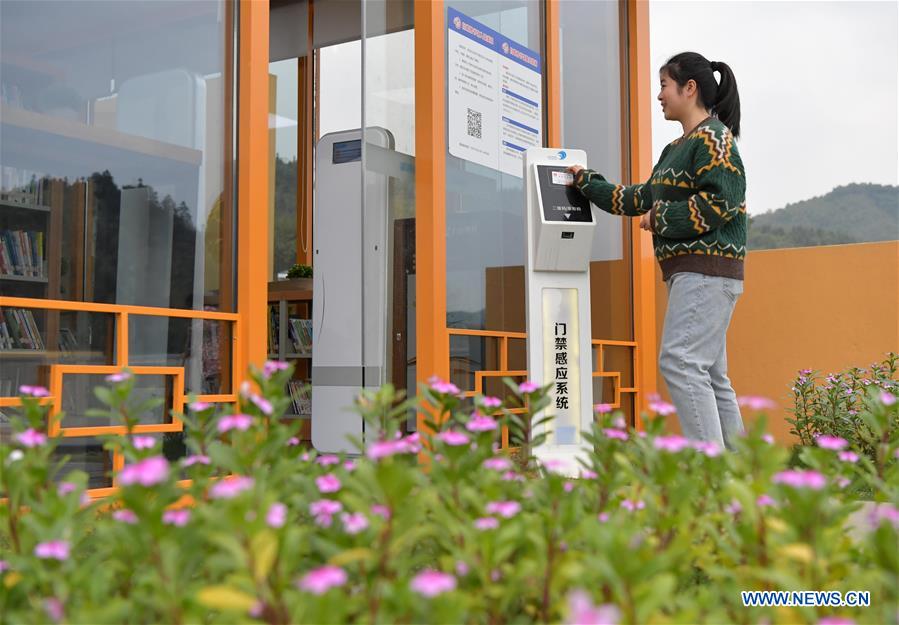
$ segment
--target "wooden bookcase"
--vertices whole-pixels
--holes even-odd
[[[312,279],[307,278],[270,282],[268,286],[268,309],[267,316],[269,343],[268,359],[281,360],[294,364],[293,379],[297,385],[311,385],[312,349],[298,348],[294,340],[295,333],[291,332],[291,319],[311,322],[312,314]],[[298,412],[293,404],[284,418],[302,420],[300,435],[302,441],[311,441],[311,391],[310,391],[307,411]],[[308,335],[311,342],[311,326]],[[290,396],[291,389],[285,389]]]

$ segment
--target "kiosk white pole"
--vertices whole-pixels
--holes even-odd
[[[527,357],[530,380],[542,386],[552,384],[549,390],[550,405],[544,411],[555,418],[540,427],[549,436],[533,451],[540,461],[557,461],[567,474],[577,475],[579,467],[578,461],[590,447],[581,434],[593,423],[592,360],[589,277],[589,263],[596,220],[591,205],[572,185],[572,177],[566,169],[573,164],[587,165],[585,152],[581,150],[530,148],[525,152],[524,173],[526,188],[526,245]]]

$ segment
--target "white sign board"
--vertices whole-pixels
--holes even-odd
[[[542,146],[542,64],[540,55],[452,8],[447,8],[448,45],[448,129],[449,151],[451,155],[498,170],[521,178],[523,152],[530,147]]]

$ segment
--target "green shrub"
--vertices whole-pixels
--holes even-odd
[[[801,370],[793,382],[791,389],[794,397],[793,417],[786,420],[792,425],[791,433],[798,437],[800,445],[807,446],[815,445],[818,436],[839,437],[846,440],[851,446],[873,461],[881,463],[885,460],[876,458],[881,436],[877,435],[868,420],[864,404],[870,390],[895,394],[899,384],[896,377],[899,355],[891,351],[882,362],[872,363],[870,369],[851,368],[844,372],[832,373],[822,380],[818,372],[810,369]],[[893,421],[885,437],[890,438],[899,426],[899,422]]]
[[[187,458],[170,464],[159,446],[135,434],[107,437],[106,446],[122,450],[126,458],[117,493],[93,503],[83,499],[87,475],[77,470],[62,476],[50,456],[57,441],[45,437],[47,412],[34,397],[25,397],[21,417],[13,417],[14,437],[0,447],[1,485],[9,500],[0,509],[0,621],[7,623],[239,623],[547,623],[823,623],[834,615],[869,623],[894,622],[899,594],[899,468],[895,422],[899,405],[871,389],[862,402],[865,422],[881,439],[883,463],[841,460],[837,451],[818,446],[802,450],[806,471],[784,470],[787,451],[770,443],[760,417],[732,452],[664,434],[661,418],[647,418],[647,432],[626,429],[621,415],[601,408],[588,440],[595,446],[577,480],[564,475],[568,468],[523,454],[523,469],[496,450],[500,424],[521,430],[531,419],[509,413],[511,407],[545,405],[545,389],[520,389],[505,403],[480,396],[475,413],[463,410],[455,386],[435,380],[419,393],[437,431],[433,437],[401,436],[397,429],[412,405],[388,387],[362,395],[357,402],[371,440],[360,458],[320,455],[299,446],[293,426],[278,421],[291,401],[282,391],[292,371],[282,363],[268,363],[264,372],[251,373],[259,394],[243,386],[238,409],[194,404],[184,418]],[[741,590],[870,591],[871,607],[743,607]],[[95,392],[106,410],[130,430],[153,404],[132,398],[133,379],[126,372]],[[851,482],[867,484],[883,506],[856,531],[847,531],[849,515],[860,507],[847,493]]]
[[[288,279],[303,278],[311,278],[313,275],[313,269],[310,265],[302,264],[293,264],[288,270],[286,276]]]

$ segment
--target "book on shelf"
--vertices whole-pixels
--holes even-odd
[[[0,308],[0,350],[28,350],[41,351],[45,349],[43,341],[31,310],[19,308]]]
[[[312,323],[310,319],[289,318],[289,332],[291,340],[293,344],[295,353],[310,353],[312,350]]]
[[[306,380],[294,380],[288,380],[288,388],[292,401],[292,410],[294,415],[307,415],[311,414],[311,390],[310,381]]]
[[[18,168],[3,166],[0,170],[0,200],[8,204],[46,206],[48,202],[48,192],[49,180],[44,173]]]
[[[268,353],[279,353],[279,314],[277,306],[269,306],[268,329]]]
[[[8,230],[0,230],[0,276],[20,276],[38,278],[46,277],[44,258],[44,233],[40,231]]]

